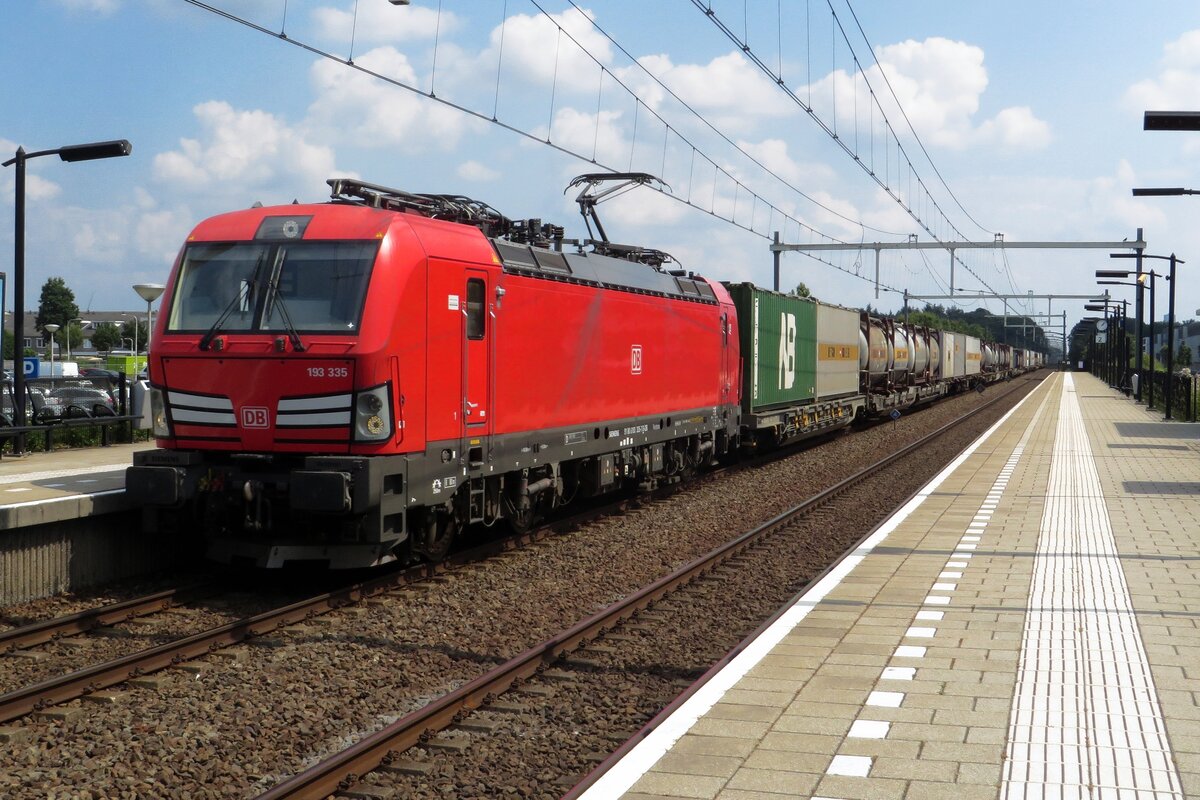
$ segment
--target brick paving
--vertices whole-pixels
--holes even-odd
[[[631,757],[610,772],[630,771],[623,797],[633,800],[763,800],[787,797],[908,800],[1074,797],[1200,798],[1200,528],[1200,425],[1167,422],[1084,373],[1052,376],[946,477],[835,586],[647,770]],[[1149,666],[1151,703],[1139,694],[1139,710],[1158,711],[1157,722],[1132,721],[1130,706],[1103,704],[1128,678],[1116,676],[1142,651]],[[1111,530],[1112,553],[1088,552],[1099,546],[1070,539],[1063,552],[1047,552],[1047,526]],[[1088,464],[1103,496],[1094,503],[1104,527],[1074,509],[1072,459]],[[1084,601],[1054,582],[1055,602],[1031,604],[1031,590],[1065,571],[1082,576],[1073,583],[1099,609],[1074,607]],[[1152,738],[1138,739],[1138,726],[1165,726],[1166,763],[1155,766]],[[1073,413],[1083,444],[1068,438],[1060,422]],[[1076,614],[1080,641],[1063,629],[1062,614]],[[1072,737],[1083,738],[1075,755],[1055,748]],[[1067,476],[1068,490],[1051,486],[1052,468]],[[1111,591],[1127,598],[1128,608],[1108,604]],[[1080,704],[1078,718],[1058,704]]]

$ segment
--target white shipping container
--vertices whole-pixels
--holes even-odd
[[[965,359],[965,376],[977,375],[981,373],[982,359],[981,340],[975,337],[964,335]]]
[[[859,387],[860,311],[819,303],[817,309],[817,347],[816,398],[836,397],[858,393]]]

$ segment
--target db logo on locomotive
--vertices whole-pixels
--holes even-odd
[[[269,428],[269,410],[265,407],[252,407],[248,406],[241,409],[241,423],[243,428]]]

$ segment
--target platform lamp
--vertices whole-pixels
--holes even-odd
[[[1139,301],[1148,281],[1149,282],[1150,296],[1149,312],[1152,323],[1155,316],[1154,279],[1159,276],[1151,270],[1138,274],[1127,271],[1117,271],[1099,270],[1095,273],[1100,277],[1136,277],[1134,282],[1111,280],[1097,280],[1099,285],[1116,285],[1133,286],[1137,288]],[[1138,345],[1137,349],[1138,367],[1137,371],[1138,379],[1138,389],[1136,395],[1137,402],[1141,402],[1142,398],[1143,386],[1146,382],[1141,365],[1144,350],[1143,333],[1143,327],[1139,317],[1137,329]],[[1147,407],[1153,407],[1153,378],[1147,387]],[[1151,365],[1154,361],[1153,353],[1151,353]],[[1136,305],[1141,306],[1140,302]]]
[[[1164,395],[1165,411],[1165,420],[1172,420],[1172,380],[1174,361],[1174,346],[1176,265],[1185,263],[1173,253],[1168,256],[1152,255],[1142,253],[1134,254],[1111,253],[1110,258],[1144,258],[1168,261],[1170,265],[1170,272],[1166,278],[1169,283],[1169,295],[1166,370],[1166,386]]]
[[[49,350],[50,372],[50,377],[54,378],[54,335],[61,327],[59,324],[49,323],[44,326],[44,330],[49,334]]]
[[[75,162],[127,156],[132,152],[132,145],[126,139],[65,146],[58,148],[27,153],[23,147],[18,147],[14,157],[0,164],[3,168],[15,164],[14,259],[14,338],[16,362],[14,372],[14,424],[19,428],[26,424],[26,395],[23,364],[25,265],[24,261],[26,162],[33,158],[57,154],[63,162]],[[13,442],[13,454],[24,454],[24,432],[18,432]]]
[[[71,360],[71,323],[79,322],[82,326],[91,324],[90,320],[79,318],[73,318],[68,321],[66,328],[67,362]]]
[[[1136,331],[1136,373],[1138,377],[1138,388],[1136,394],[1136,400],[1141,403],[1145,376],[1143,372],[1145,300],[1145,281],[1140,277],[1143,273],[1143,267],[1140,255],[1144,250],[1139,250],[1134,254],[1137,258],[1135,270],[1137,285],[1137,291],[1135,297]],[[1131,271],[1096,270],[1096,278],[1130,278]],[[1137,232],[1138,240],[1143,241],[1143,228],[1138,228]]]
[[[133,321],[133,337],[123,337],[122,341],[128,340],[132,342],[132,347],[131,351],[136,361],[138,349],[138,341],[137,337],[138,329],[138,319],[135,315],[131,317],[122,317],[124,322]]]
[[[163,294],[165,287],[161,284],[141,283],[143,284],[136,284],[132,287],[147,304],[147,320],[148,328],[146,340],[147,360],[147,370],[149,363],[149,355],[153,335],[152,304],[156,300]],[[135,351],[135,365],[137,355]]]

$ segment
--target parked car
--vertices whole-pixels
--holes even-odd
[[[61,398],[54,396],[46,388],[37,385],[25,384],[28,398],[26,413],[34,424],[45,424],[59,421],[64,416],[65,404]]]
[[[92,367],[94,368],[86,368],[80,371],[80,377],[107,379],[113,381],[119,380],[120,373],[114,370]]]
[[[77,386],[64,386],[53,390],[50,394],[50,398],[58,401],[64,409],[65,416],[84,416],[75,409],[82,409],[89,416],[113,413],[115,407],[111,396],[106,392],[100,389]]]

